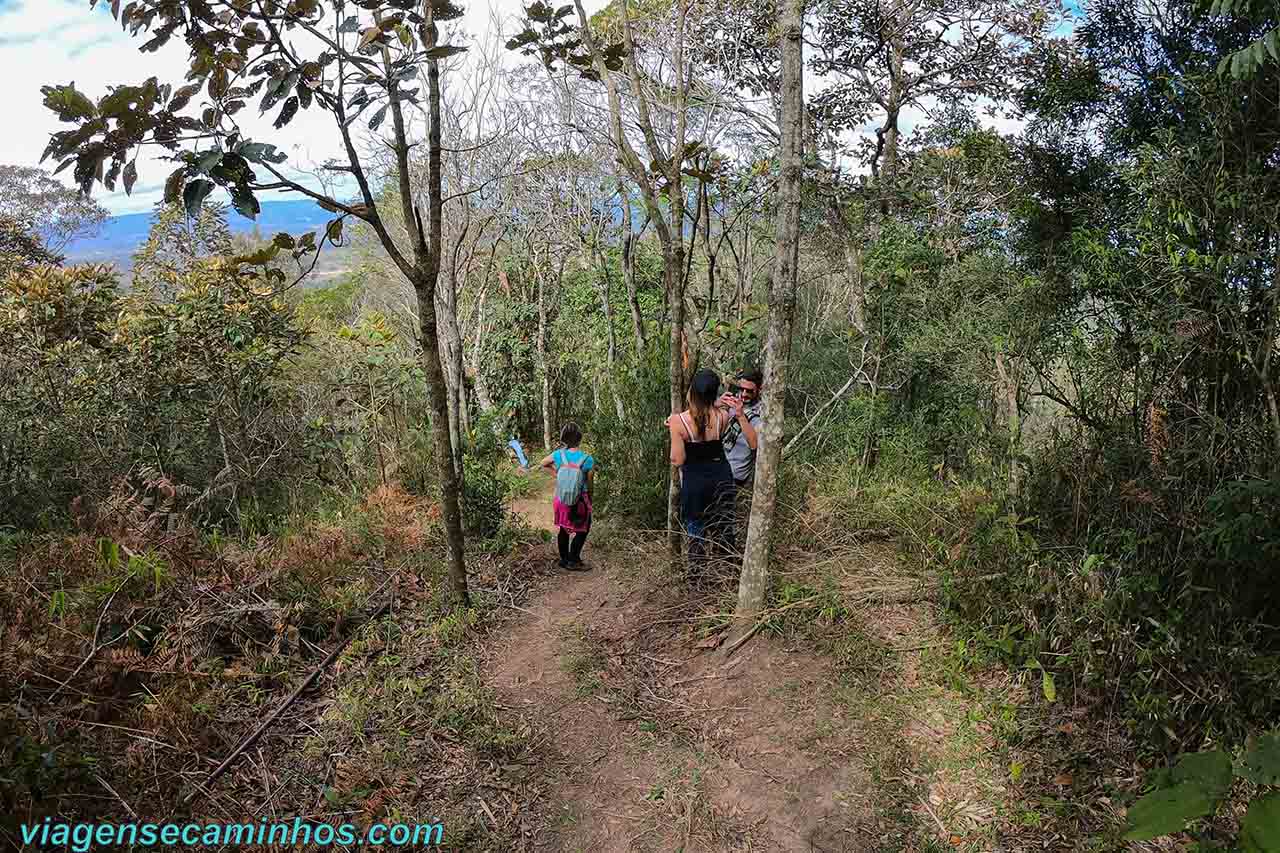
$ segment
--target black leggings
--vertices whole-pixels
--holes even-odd
[[[582,549],[587,537],[587,532],[581,532],[574,535],[571,544],[569,531],[560,527],[558,535],[558,544],[560,559],[565,562],[576,562],[580,560]]]

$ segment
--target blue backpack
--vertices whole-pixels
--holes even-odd
[[[585,472],[581,469],[585,458],[578,462],[572,461],[568,455],[568,450],[561,452],[561,464],[557,470],[555,489],[555,498],[566,507],[573,507],[577,505],[585,490]]]

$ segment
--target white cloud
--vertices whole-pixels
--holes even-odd
[[[106,0],[91,11],[87,0],[0,0],[0,71],[9,83],[6,93],[6,127],[0,135],[0,163],[36,165],[52,133],[65,128],[43,104],[40,86],[73,82],[94,100],[106,93],[108,85],[139,83],[154,75],[162,82],[181,84],[187,65],[186,45],[178,37],[155,53],[142,54],[137,50],[147,37],[130,38],[110,15]],[[251,106],[241,116],[252,114],[245,123],[248,134],[277,145],[303,168],[343,154],[329,114],[316,109],[300,113],[282,132],[272,129],[270,116],[258,118]],[[165,178],[174,167],[160,156],[166,153],[157,149],[138,158],[139,180],[131,197],[121,192],[110,194],[99,188],[94,193],[115,214],[148,210],[159,199]],[[489,29],[490,5],[470,2],[461,23],[470,33],[484,33]],[[520,14],[521,0],[494,0],[494,12],[503,19]],[[604,0],[586,3],[590,10],[604,6]],[[71,183],[66,172],[58,177]]]

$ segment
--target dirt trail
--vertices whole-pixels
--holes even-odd
[[[954,850],[965,821],[938,792],[943,778],[931,753],[939,729],[951,726],[946,711],[926,712],[903,703],[882,701],[892,688],[918,693],[921,680],[913,663],[868,674],[859,688],[837,674],[832,657],[816,653],[812,642],[787,643],[761,634],[726,664],[712,641],[700,640],[690,590],[651,568],[662,559],[649,545],[628,544],[603,552],[589,542],[586,556],[592,572],[552,574],[485,651],[487,679],[503,706],[523,719],[543,760],[534,772],[541,828],[530,841],[532,849],[550,851],[818,851],[925,850],[940,840]],[[867,642],[905,646],[928,630],[926,614],[895,606],[872,613]],[[550,521],[549,499],[541,497],[515,507],[519,511]],[[974,799],[975,774],[957,795]]]
[[[725,668],[718,653],[701,648],[679,619],[665,619],[682,607],[685,591],[638,580],[644,553],[594,553],[588,544],[590,572],[554,575],[489,651],[489,681],[507,707],[519,712],[556,761],[550,817],[553,832],[539,844],[539,849],[597,851],[666,850],[864,850],[851,828],[860,815],[858,790],[866,784],[866,769],[850,757],[858,750],[857,720],[842,719],[814,700],[826,678],[823,661],[764,640],[755,641]],[[535,523],[550,512],[543,497],[513,506]]]

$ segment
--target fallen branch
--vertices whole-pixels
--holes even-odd
[[[316,666],[295,690],[213,771],[207,777],[205,784],[212,785],[244,751],[254,744],[258,739],[281,714],[290,707],[302,693],[342,652],[358,632],[357,628],[349,633],[326,657],[320,664]],[[389,598],[361,625],[367,624],[381,617],[392,606]],[[187,805],[200,791],[200,787],[183,796],[182,803]]]
[[[782,455],[785,459],[810,428],[825,412],[831,406],[840,399],[857,380],[861,376],[861,371],[849,379],[825,404],[820,407],[810,419],[783,448]]]
[[[140,820],[137,814],[134,810],[109,783],[98,774],[94,774],[94,778],[111,794],[115,797],[135,821]]]
[[[798,607],[818,601],[824,596],[816,595],[795,601],[781,607],[769,610],[762,614],[760,618],[752,628],[724,649],[723,655],[726,660],[738,649],[745,644],[761,630],[772,617]]]
[[[99,644],[100,633],[103,620],[117,594],[129,580],[130,576],[126,575],[125,579],[118,584],[108,597],[101,610],[96,621],[91,650],[71,674],[54,690],[48,699],[51,701],[73,680],[96,655],[98,651],[116,642],[129,633],[127,630],[105,644]]]

